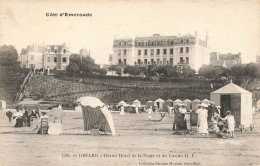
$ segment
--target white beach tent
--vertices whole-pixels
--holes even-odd
[[[211,101],[207,100],[209,99],[205,99],[201,101],[201,103],[205,103],[205,104],[209,105]]]
[[[192,101],[192,110],[195,111],[198,109],[198,104],[200,104],[202,102],[198,99],[196,99]]]
[[[141,106],[141,102],[140,101],[136,99],[137,100],[134,100],[132,105],[135,106],[140,107]]]
[[[128,104],[124,101],[123,100],[118,103],[118,104],[124,106],[128,106]]]
[[[211,93],[210,96],[211,101],[215,102],[216,105],[220,105],[221,107],[221,113],[222,117],[225,115],[226,111],[230,110],[232,115],[234,116],[237,126],[240,124],[245,126],[243,127],[249,127],[252,123],[252,93],[236,85],[231,82],[223,87]]]
[[[173,106],[174,106],[181,103],[182,101],[179,99],[175,99],[177,100],[173,101]]]
[[[100,125],[101,125],[102,131],[109,132],[113,133],[111,134],[116,136],[114,124],[111,113],[110,112],[103,102],[101,102],[98,98],[92,97],[83,97],[79,99],[76,102],[80,103],[82,107],[83,118],[84,126],[84,130],[87,131],[92,129]],[[103,123],[102,121],[104,118],[101,117],[105,117],[105,122]]]
[[[156,101],[153,102],[156,103],[156,104],[158,107],[159,108],[162,110],[163,110],[163,105],[165,101],[162,99],[161,98],[157,99]]]
[[[154,103],[154,102],[150,100],[146,102],[147,109],[149,107],[153,107]]]
[[[189,110],[191,109],[191,100],[187,99],[182,102],[182,103],[186,105],[186,109]]]

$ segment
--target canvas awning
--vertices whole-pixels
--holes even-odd
[[[110,132],[113,134],[111,135],[116,135],[115,130],[114,124],[111,113],[110,112],[103,102],[101,102],[98,98],[92,97],[84,97],[77,100],[82,106],[83,117],[84,125],[84,130],[90,130],[94,127],[101,125],[101,128],[106,132]],[[105,116],[105,123],[103,123],[103,122]]]

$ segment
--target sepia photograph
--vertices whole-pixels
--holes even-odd
[[[260,166],[260,0],[254,0],[94,0],[0,0],[0,166],[143,166]]]

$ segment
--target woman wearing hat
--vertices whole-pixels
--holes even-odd
[[[178,122],[179,130],[187,130],[187,126],[185,118],[185,115],[187,111],[184,104],[181,104],[179,109],[179,113],[181,114],[179,118],[178,117]]]
[[[198,133],[204,136],[204,135],[208,135],[208,124],[207,120],[208,114],[208,110],[206,109],[208,106],[207,104],[203,103],[200,106],[202,107],[195,112],[198,114],[198,120],[197,129]]]

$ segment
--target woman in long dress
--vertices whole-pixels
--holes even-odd
[[[207,105],[203,103],[200,106],[202,107],[195,112],[198,114],[198,119],[197,130],[199,134],[203,135],[203,136],[208,134],[208,124],[207,120],[208,114]]]
[[[178,123],[179,129],[180,130],[187,130],[187,126],[186,122],[185,115],[187,112],[187,111],[184,104],[183,103],[179,109],[180,117],[179,115],[178,121],[179,125]]]
[[[120,115],[125,115],[124,107],[123,104],[120,108]]]

